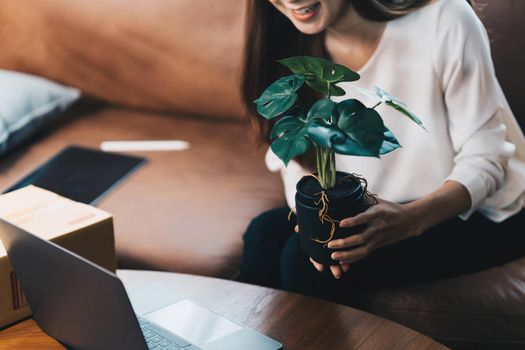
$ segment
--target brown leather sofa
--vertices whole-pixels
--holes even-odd
[[[49,129],[21,148],[0,160],[0,192],[63,147],[72,143],[97,147],[103,140],[184,139],[192,144],[189,151],[166,153],[143,153],[149,160],[149,164],[104,199],[99,206],[115,215],[116,240],[120,267],[167,270],[233,278],[237,272],[242,244],[242,234],[250,219],[267,209],[284,204],[279,176],[267,172],[263,160],[264,149],[257,149],[251,141],[248,126],[241,120],[244,113],[239,91],[243,44],[244,4],[237,0],[170,0],[90,0],[19,0],[0,2],[0,68],[13,69],[48,77],[80,88],[84,93],[108,103],[82,103],[64,116],[55,128]],[[524,258],[480,272],[455,278],[383,290],[366,296],[362,308],[413,328],[455,348],[472,349],[525,349],[525,262]],[[525,30],[525,3],[521,0],[486,0],[481,15],[490,33],[497,72],[515,114],[522,119],[525,114],[525,101],[521,86],[525,70],[522,65],[525,49],[520,40]]]

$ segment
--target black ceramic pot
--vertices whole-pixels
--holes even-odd
[[[321,191],[323,191],[315,177],[305,176],[297,183],[296,204],[297,221],[299,226],[301,247],[305,254],[321,264],[330,265],[335,265],[339,263],[331,259],[331,253],[336,250],[330,249],[325,244],[318,241],[325,241],[329,239],[332,226],[332,223],[325,220],[323,224],[319,217],[319,211],[324,207],[321,198]],[[366,210],[370,205],[364,189],[360,181],[354,178],[341,182],[341,180],[350,174],[341,172],[337,172],[337,184],[335,188],[325,191],[328,207],[327,214],[329,218],[339,221],[345,218],[353,216]],[[347,237],[360,231],[364,227],[360,226],[349,228],[340,228],[338,224],[335,224],[335,231],[332,239],[337,239]]]

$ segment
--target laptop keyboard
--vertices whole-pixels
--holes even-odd
[[[187,350],[200,350],[199,348],[189,343],[183,339],[176,336],[168,332],[156,325],[152,323],[147,320],[137,316],[138,322],[146,342],[148,349],[155,350],[178,350],[182,349]]]

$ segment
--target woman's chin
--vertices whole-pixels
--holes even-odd
[[[292,21],[294,25],[297,29],[298,30],[304,34],[311,35],[317,34],[323,31],[326,27],[326,25],[324,25],[324,21],[320,20],[316,20],[308,23],[296,21]]]

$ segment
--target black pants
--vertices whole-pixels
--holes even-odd
[[[525,210],[501,223],[495,223],[476,213],[467,221],[455,218],[435,226],[423,234],[377,250],[364,259],[350,265],[350,269],[338,281],[333,277],[328,269],[320,273],[311,264],[300,248],[299,237],[293,230],[296,220],[287,221],[288,208],[277,208],[260,215],[251,222],[244,236],[244,247],[240,272],[240,281],[297,292],[346,304],[353,305],[352,298],[368,290],[404,284],[440,279],[482,270],[525,256]]]

